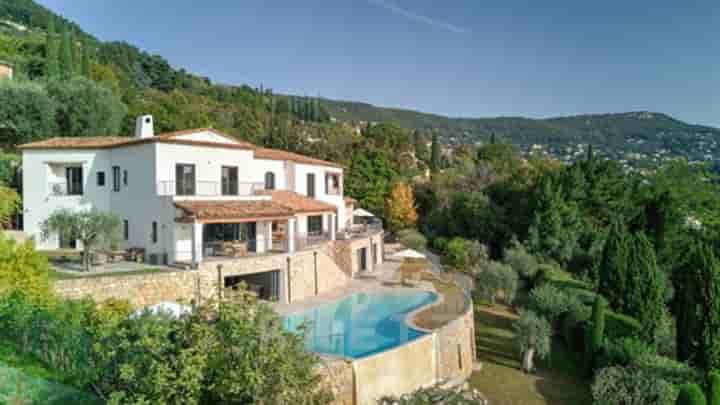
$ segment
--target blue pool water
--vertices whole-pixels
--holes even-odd
[[[309,350],[319,353],[356,358],[368,356],[403,344],[426,334],[411,327],[405,321],[406,315],[418,308],[436,301],[436,294],[429,292],[409,292],[405,291],[370,294],[358,293],[326,305],[290,315],[285,318],[285,328],[291,331],[297,331],[304,324],[309,325],[306,334],[306,344]]]

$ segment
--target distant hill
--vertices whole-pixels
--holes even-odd
[[[68,29],[79,39],[88,41],[95,51],[97,65],[92,79],[114,90],[128,107],[129,115],[123,120],[122,133],[129,133],[134,123],[133,116],[150,112],[157,115],[158,130],[169,131],[195,126],[212,126],[253,141],[269,143],[265,136],[289,149],[300,151],[308,147],[301,139],[287,141],[295,133],[313,131],[306,126],[309,121],[330,126],[329,118],[344,122],[395,122],[403,127],[425,133],[438,132],[442,141],[450,145],[487,143],[493,134],[498,141],[512,143],[525,153],[534,150],[545,152],[562,159],[571,160],[583,154],[587,144],[592,144],[597,153],[623,161],[632,166],[652,165],[668,158],[683,156],[694,161],[716,161],[720,155],[720,129],[685,123],[662,113],[646,112],[583,115],[543,119],[532,119],[520,117],[475,118],[453,118],[403,109],[377,107],[367,103],[275,95],[268,89],[253,89],[247,86],[228,86],[215,84],[211,80],[171,66],[162,56],[149,54],[125,42],[101,42],[75,24],[31,0],[0,0],[0,60],[9,60],[30,79],[42,79],[46,60],[46,31],[50,20],[54,21],[58,33]],[[292,128],[285,124],[288,116],[294,119]]]
[[[593,114],[541,119],[532,119],[520,117],[475,118],[454,118],[402,109],[377,107],[366,103],[343,101],[323,100],[323,104],[334,118],[343,121],[391,121],[405,127],[423,131],[437,130],[448,144],[479,143],[488,142],[493,133],[497,140],[511,143],[528,152],[536,144],[548,152],[558,156],[571,156],[579,153],[588,144],[592,144],[595,149],[609,157],[631,160],[655,160],[670,156],[685,156],[692,160],[715,160],[720,154],[720,129],[686,123],[661,113],[643,111],[611,114]]]

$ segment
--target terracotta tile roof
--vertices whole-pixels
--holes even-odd
[[[291,152],[281,150],[256,147],[254,150],[255,157],[259,159],[278,160],[285,160],[303,164],[320,165],[339,168],[343,168],[343,166],[336,163],[310,157]]]
[[[270,200],[258,201],[224,201],[213,200],[209,201],[175,201],[175,206],[184,212],[186,219],[194,218],[200,221],[208,222],[228,220],[251,219],[276,218],[286,218],[292,216],[293,212],[287,207]]]
[[[288,208],[295,213],[303,213],[336,211],[336,206],[334,205],[307,197],[295,192],[284,190],[262,190],[255,193],[259,195],[271,195],[272,201]]]
[[[281,150],[259,147],[251,143],[239,140],[212,128],[193,129],[159,134],[152,137],[143,138],[112,136],[82,137],[55,137],[40,141],[28,143],[18,146],[19,149],[105,149],[153,142],[174,143],[224,148],[253,150],[256,158],[261,159],[291,161],[299,163],[319,165],[340,168],[344,167],[336,163],[310,157],[299,154]],[[224,143],[179,139],[179,137],[198,132],[211,132],[217,135],[228,139],[229,143]]]

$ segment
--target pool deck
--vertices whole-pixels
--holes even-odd
[[[375,293],[387,291],[428,291],[427,286],[409,287],[402,286],[398,283],[388,283],[388,280],[395,280],[395,274],[400,265],[400,262],[394,261],[384,261],[376,270],[361,277],[351,279],[347,284],[340,288],[335,289],[322,293],[317,296],[289,303],[276,303],[272,304],[273,308],[282,316],[286,316],[293,313],[299,312],[330,303],[342,298],[358,293]]]

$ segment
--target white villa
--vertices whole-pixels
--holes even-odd
[[[147,262],[155,264],[185,264],[196,268],[206,262],[219,258],[240,258],[277,253],[289,254],[338,238],[348,239],[352,224],[353,201],[343,196],[343,168],[338,164],[284,151],[264,148],[235,139],[210,128],[197,129],[154,135],[152,115],[138,118],[134,137],[88,137],[54,138],[22,145],[23,168],[24,231],[35,239],[41,249],[79,248],[75,240],[62,240],[56,234],[44,239],[40,224],[58,208],[101,210],[117,214],[122,220],[122,248],[143,248]],[[363,271],[382,260],[377,257],[381,247],[373,246],[357,253],[357,271]]]

